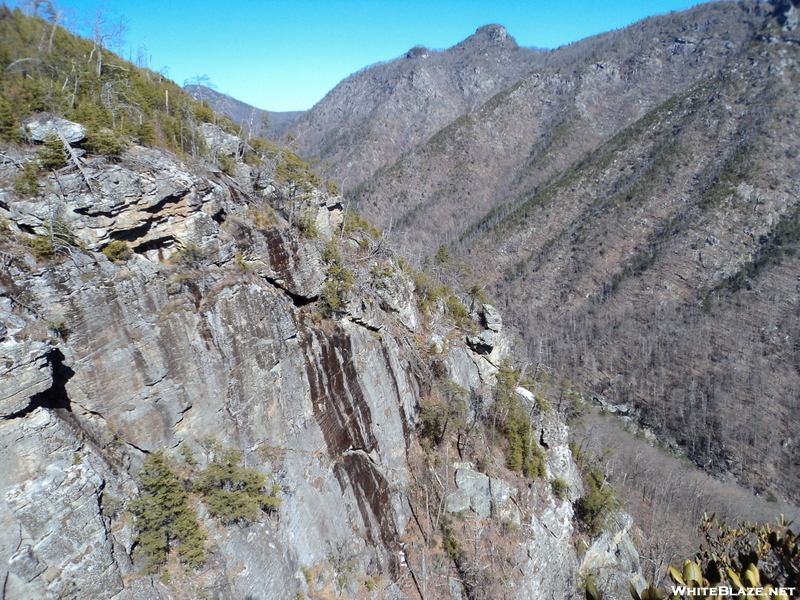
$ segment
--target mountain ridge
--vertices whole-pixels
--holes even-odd
[[[263,137],[277,141],[284,141],[286,133],[295,121],[307,111],[271,111],[257,108],[207,86],[194,84],[184,85],[184,89],[197,100],[206,102],[217,112],[226,115],[245,129],[246,134]]]
[[[787,313],[795,298],[790,276],[778,263],[794,264],[796,184],[791,165],[796,155],[797,39],[790,16],[796,4],[777,6],[756,2],[716,2],[662,15],[537,56],[535,68],[479,106],[460,115],[348,193],[349,200],[419,259],[434,255],[442,244],[472,270],[466,281],[482,280],[526,339],[529,358],[563,377],[579,377],[581,387],[641,409],[644,418],[669,444],[679,443],[697,463],[717,474],[795,501],[800,493],[793,430],[792,388],[797,382],[792,349],[775,347],[762,332],[780,324],[791,347],[794,329]],[[772,296],[785,298],[785,309],[762,310],[754,297],[736,311],[735,299],[759,287],[754,272]],[[653,334],[666,347],[656,360],[663,376],[629,349]],[[751,382],[765,379],[769,363],[754,361],[749,366],[735,357],[752,354],[771,357],[779,373],[765,391],[756,391]],[[702,396],[705,410],[703,435],[688,422],[692,403]],[[700,357],[690,343],[711,338],[714,350]],[[603,351],[624,326],[627,346]],[[738,415],[734,445],[723,405]],[[675,334],[658,321],[666,316],[681,326]],[[749,331],[747,344],[732,334],[739,326]],[[662,314],[648,305],[652,297],[668,308]],[[585,323],[590,333],[574,333],[574,322]],[[680,364],[680,355],[694,356],[690,369]],[[757,411],[770,416],[753,423]],[[617,306],[628,321],[613,316]]]
[[[342,81],[294,125],[293,132],[302,153],[320,159],[326,172],[344,183],[344,189],[348,189],[430,135],[466,110],[483,102],[496,92],[509,85],[536,63],[542,52],[520,47],[501,25],[487,25],[456,46],[442,51],[413,48],[401,58],[367,67]]]

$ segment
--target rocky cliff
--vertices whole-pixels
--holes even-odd
[[[198,159],[188,163],[162,150],[132,145],[115,160],[81,156],[61,134],[69,164],[43,172],[24,194],[11,185],[39,155],[36,145],[7,146],[2,158],[0,206],[0,378],[0,584],[3,598],[221,599],[479,597],[481,587],[467,577],[478,570],[518,598],[573,597],[582,563],[574,546],[573,503],[583,488],[567,444],[567,430],[522,388],[517,392],[545,452],[545,477],[529,479],[462,451],[433,458],[420,449],[417,432],[420,405],[440,380],[468,391],[472,421],[491,398],[489,390],[506,349],[500,316],[489,306],[475,308],[471,332],[454,326],[435,305],[432,316],[420,314],[414,284],[400,261],[365,229],[345,223],[340,197],[274,180],[274,163],[252,168],[237,160],[240,141],[205,125],[206,142],[219,154],[228,148],[228,175]],[[225,524],[192,494],[208,550],[204,568],[189,574],[172,552],[159,574],[145,575],[136,557],[137,525],[132,509],[143,488],[137,474],[147,459],[162,452],[172,462],[208,464],[220,446],[240,450],[245,466],[269,478],[281,500],[278,510],[247,524]],[[610,586],[639,572],[623,519],[617,536],[601,537],[586,553],[582,573]],[[430,542],[431,504],[422,502],[421,492],[438,499],[440,528],[472,553],[457,556]],[[63,131],[72,124],[46,116],[29,125]],[[549,481],[557,477],[569,484],[570,494],[556,496]],[[468,333],[484,344],[466,343]]]

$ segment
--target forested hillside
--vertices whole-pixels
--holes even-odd
[[[406,151],[423,142],[464,112],[477,108],[498,92],[510,86],[540,62],[543,52],[519,46],[502,25],[485,25],[458,45],[443,51],[416,46],[399,59],[367,67],[345,79],[293,125],[292,131],[303,154],[321,159],[321,167],[330,176],[342,181],[344,189],[350,189],[371,176],[378,169],[393,162]]]
[[[398,244],[422,258],[447,243],[455,265],[470,266],[469,286],[484,284],[523,334],[529,361],[590,393],[628,406],[668,444],[677,443],[700,467],[756,490],[796,501],[800,495],[796,422],[798,378],[796,260],[798,193],[797,167],[798,32],[792,3],[716,2],[657,17],[537,56],[529,73],[478,108],[463,114],[353,191],[350,196],[366,216],[393,233]]]
[[[3,92],[0,101],[3,136],[8,139],[18,136],[19,121],[33,113],[52,112],[82,123],[89,129],[88,145],[105,153],[119,153],[121,139],[147,144],[156,143],[179,151],[197,155],[201,151],[196,125],[221,118],[205,105],[196,101],[173,82],[150,70],[138,68],[107,50],[101,42],[109,42],[104,39],[94,41],[74,36],[58,25],[55,13],[50,16],[51,20],[29,18],[20,11],[1,6],[0,11],[0,34],[4,42],[0,50],[0,84]],[[222,124],[232,131],[238,128],[230,120],[223,120]]]

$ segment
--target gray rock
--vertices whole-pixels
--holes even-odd
[[[50,136],[63,136],[66,141],[71,144],[77,143],[85,139],[86,135],[86,130],[83,125],[66,120],[53,115],[42,114],[31,118],[24,123],[29,136],[34,141],[42,143]]]
[[[616,517],[614,529],[602,533],[588,548],[580,565],[579,572],[583,575],[592,574],[599,588],[603,590],[604,597],[614,600],[627,600],[630,596],[628,585],[632,583],[640,593],[647,585],[641,573],[638,554],[629,534],[634,521],[627,513],[621,512]]]
[[[48,389],[52,386],[52,368],[48,359],[48,354],[52,349],[48,343],[31,340],[25,340],[18,342],[12,338],[8,338],[0,342],[0,379],[3,383],[0,387],[0,417],[14,414],[24,409],[29,405],[31,397]]]
[[[210,123],[204,123],[200,126],[200,130],[208,147],[217,154],[232,157],[237,157],[242,156],[244,148],[244,143],[242,139],[237,136],[227,133],[219,127]]]
[[[484,304],[482,314],[483,322],[485,327],[490,330],[499,333],[502,329],[502,320],[501,316],[494,306],[488,304]]]
[[[448,512],[456,513],[471,509],[480,520],[493,515],[499,515],[500,511],[509,504],[511,496],[517,492],[506,483],[499,479],[491,478],[486,475],[467,468],[455,468],[455,481],[457,489],[449,493],[446,499],[445,508]]]
[[[45,266],[22,259],[13,285],[41,322],[12,313],[10,302],[0,303],[0,320],[8,329],[0,345],[3,366],[0,407],[12,419],[0,419],[0,576],[14,598],[72,597],[165,600],[174,596],[167,585],[141,577],[129,556],[136,533],[126,505],[137,496],[135,475],[146,452],[163,450],[177,458],[177,447],[190,447],[201,464],[209,459],[209,435],[243,452],[246,463],[280,485],[282,501],[278,516],[261,518],[247,528],[224,527],[199,506],[213,553],[197,582],[224,600],[248,597],[282,600],[307,587],[302,567],[314,567],[325,574],[320,590],[333,581],[333,552],[354,572],[382,574],[384,581],[407,582],[407,551],[401,542],[412,517],[407,499],[415,482],[409,468],[420,402],[429,366],[418,350],[429,347],[420,330],[411,281],[400,271],[377,282],[367,275],[374,263],[353,263],[356,291],[336,319],[321,319],[314,305],[325,281],[327,267],[321,259],[322,242],[336,224],[340,201],[315,191],[307,206],[329,221],[321,239],[303,238],[279,215],[256,226],[248,217],[257,202],[242,189],[194,173],[161,151],[133,147],[118,164],[92,168],[90,193],[78,173],[58,175],[65,195],[35,202],[9,201],[11,218],[39,229],[49,220],[48,202],[91,251],[115,239],[127,240],[136,255],[116,264],[99,254],[75,249]],[[557,597],[568,597],[573,581],[538,565],[571,568],[576,559],[570,541],[571,503],[554,499],[547,481],[519,493],[511,483],[476,472],[471,464],[458,464],[445,507],[449,512],[473,511],[475,518],[514,522],[531,534],[517,557],[528,590],[548,589]],[[445,321],[433,322],[430,339],[443,340],[438,360],[446,376],[479,397],[507,351],[498,315],[484,309],[486,328],[476,338],[493,346],[486,355],[469,348]],[[20,415],[32,396],[53,386],[48,352],[63,354],[57,382],[70,410],[37,408]],[[569,453],[563,453],[564,431],[536,422],[548,444],[548,469],[568,477]],[[34,339],[42,321],[65,318],[70,334],[49,344]],[[175,261],[175,252],[194,243],[203,250],[195,265]],[[386,583],[385,596],[402,600],[402,583]]]
[[[0,435],[3,450],[0,455],[6,465],[14,465],[14,469],[5,469],[0,479],[4,491],[3,498],[13,519],[9,525],[18,529],[23,543],[8,561],[7,569],[22,581],[31,584],[24,589],[45,591],[48,597],[71,597],[75,594],[84,597],[111,597],[123,589],[119,566],[113,557],[112,546],[103,518],[99,512],[99,499],[105,480],[89,463],[75,464],[74,456],[82,444],[69,427],[44,409],[38,408],[28,417],[1,422]],[[15,440],[13,455],[9,456],[9,440]],[[8,539],[5,531],[0,534],[0,539]]]
[[[459,345],[450,348],[448,354],[449,378],[462,387],[467,390],[477,388],[481,383],[481,375],[471,357],[472,352]]]

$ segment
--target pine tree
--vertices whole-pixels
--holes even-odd
[[[17,141],[20,139],[19,130],[19,124],[13,112],[10,104],[5,97],[0,96],[0,139],[7,141]]]
[[[200,529],[196,512],[189,505],[189,497],[162,452],[156,452],[147,458],[139,475],[141,498],[131,504],[131,509],[136,518],[136,528],[140,531],[135,540],[135,553],[143,555],[147,558],[146,573],[156,573],[167,560],[170,544],[173,540],[179,542],[177,550],[181,561],[191,568],[199,568],[205,561],[205,536]]]
[[[62,143],[58,137],[54,135],[47,135],[42,147],[39,152],[39,162],[42,167],[46,169],[56,170],[66,165],[67,160]]]

